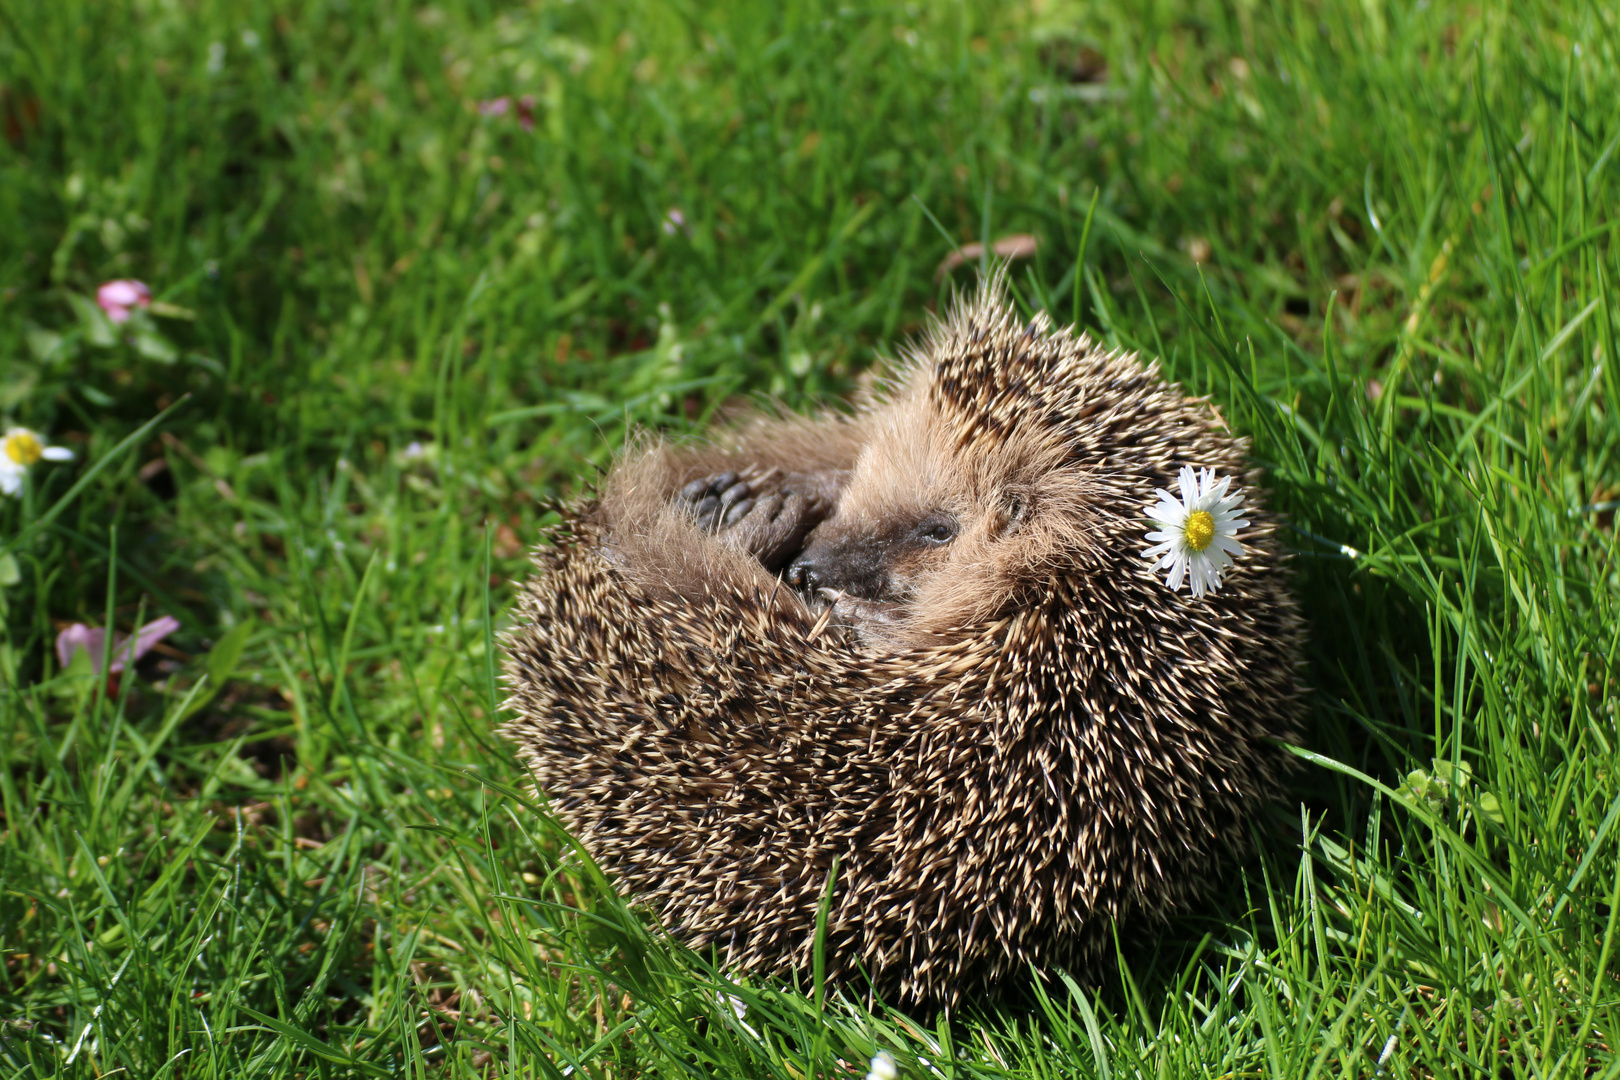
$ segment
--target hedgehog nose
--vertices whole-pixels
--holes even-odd
[[[817,570],[812,560],[805,555],[801,555],[787,568],[786,579],[788,584],[794,588],[807,592],[813,592],[821,587],[823,583],[822,575]]]

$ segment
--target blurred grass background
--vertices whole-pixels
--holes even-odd
[[[1617,1076],[1615,929],[1620,897],[1615,702],[1620,646],[1614,216],[1620,181],[1620,15],[1599,3],[1077,2],[890,4],[261,0],[0,0],[0,411],[77,455],[33,466],[19,497],[1,500],[0,805],[0,1067],[18,1076],[854,1076],[882,1049],[906,1076]],[[1155,944],[1129,946],[1105,986],[1050,979],[952,1018],[911,1017],[807,987],[742,986],[648,930],[514,794],[520,773],[496,738],[495,632],[549,501],[580,491],[635,425],[692,431],[738,395],[765,393],[800,408],[841,396],[972,276],[979,260],[935,276],[955,247],[1027,234],[1039,247],[1012,270],[1021,303],[1148,353],[1250,435],[1293,532],[1315,690],[1308,763],[1247,868]],[[57,661],[53,641],[70,622],[132,628],[166,613],[183,627],[114,685]],[[114,326],[91,297],[119,277],[148,282],[159,303]]]

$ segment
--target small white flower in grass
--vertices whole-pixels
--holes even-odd
[[[880,1050],[871,1060],[866,1080],[897,1080],[899,1074],[897,1066],[893,1058],[888,1052]]]
[[[1156,545],[1142,553],[1159,561],[1155,569],[1167,569],[1166,586],[1176,592],[1188,578],[1194,599],[1218,590],[1222,572],[1233,565],[1233,557],[1243,553],[1243,548],[1235,538],[1236,531],[1250,524],[1237,516],[1242,512],[1242,492],[1227,496],[1232,477],[1217,478],[1214,469],[1195,470],[1184,465],[1179,474],[1180,500],[1163,489],[1155,489],[1160,501],[1146,510],[1147,516],[1162,528],[1145,536]]]
[[[20,490],[23,477],[29,467],[41,460],[60,461],[72,460],[73,452],[63,447],[48,446],[39,434],[23,427],[10,427],[0,439],[0,492],[13,496]]]

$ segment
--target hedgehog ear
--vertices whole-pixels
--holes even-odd
[[[1034,497],[1032,492],[1022,487],[1007,488],[1002,494],[995,524],[995,532],[998,537],[1015,532],[1028,520],[1034,505]]]

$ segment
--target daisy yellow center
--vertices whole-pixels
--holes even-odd
[[[1209,546],[1215,535],[1215,522],[1213,516],[1206,510],[1195,510],[1188,514],[1184,527],[1184,536],[1188,546],[1195,552],[1201,552]]]
[[[17,432],[4,438],[3,442],[5,454],[18,465],[30,466],[39,461],[43,453],[43,447],[37,438],[27,432]]]

